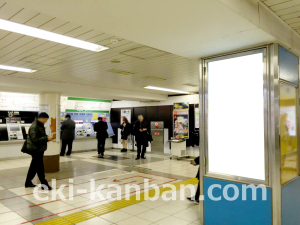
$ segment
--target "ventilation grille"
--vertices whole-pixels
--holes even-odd
[[[27,56],[21,59],[20,60],[20,61],[30,63],[42,65],[49,66],[54,66],[56,65],[64,62],[65,61],[53,58],[42,56],[34,54]]]
[[[132,57],[145,60],[150,59],[156,58],[164,56],[170,55],[171,53],[166,52],[153,48],[147,46],[143,46],[139,47],[133,48],[119,53],[121,54]]]
[[[147,76],[143,78],[145,78],[145,79],[157,81],[165,81],[166,79],[154,76]]]
[[[114,69],[110,69],[112,70],[108,70],[108,72],[120,74],[125,75],[132,75],[135,73],[131,72],[125,71]]]
[[[121,61],[117,59],[113,59],[109,62],[114,63],[121,63]]]
[[[188,83],[184,84],[182,85],[184,85],[192,87],[199,87],[199,85]]]

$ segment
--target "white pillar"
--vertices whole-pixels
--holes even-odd
[[[45,112],[49,114],[49,119],[47,123],[45,124],[47,136],[48,135],[55,137],[55,141],[48,142],[47,152],[46,150],[44,157],[45,168],[45,172],[55,172],[59,171],[59,165],[60,143],[60,93],[41,93],[39,98],[40,112]]]

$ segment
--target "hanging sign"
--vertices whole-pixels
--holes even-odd
[[[39,95],[30,94],[12,93],[4,92],[0,92],[0,110],[7,111],[39,111]]]
[[[109,113],[111,109],[111,100],[90,99],[84,98],[80,98],[68,97],[65,108],[65,112],[84,112],[103,113]]]

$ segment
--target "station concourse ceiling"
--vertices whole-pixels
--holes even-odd
[[[252,23],[235,13],[218,0],[177,0],[153,0],[149,1],[131,0],[122,1],[116,0],[10,0],[0,0],[0,18],[20,23],[102,45],[110,48],[101,52],[93,52],[2,30],[0,30],[0,64],[23,67],[38,70],[32,74],[0,70],[0,91],[7,91],[37,93],[43,91],[61,92],[62,95],[84,97],[139,100],[165,100],[170,93],[144,89],[143,87],[148,85],[193,92],[198,92],[199,76],[199,58],[230,51],[272,42],[275,38],[257,27]],[[112,38],[117,39],[118,43],[112,43]]]
[[[299,34],[300,34],[300,0],[262,0],[262,2],[266,5],[277,15]]]

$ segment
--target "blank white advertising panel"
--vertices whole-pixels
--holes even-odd
[[[263,81],[263,52],[249,55],[210,62],[208,64],[208,148],[208,158],[209,172],[219,173],[223,174],[262,180],[265,180],[265,154],[264,131],[264,104]]]

